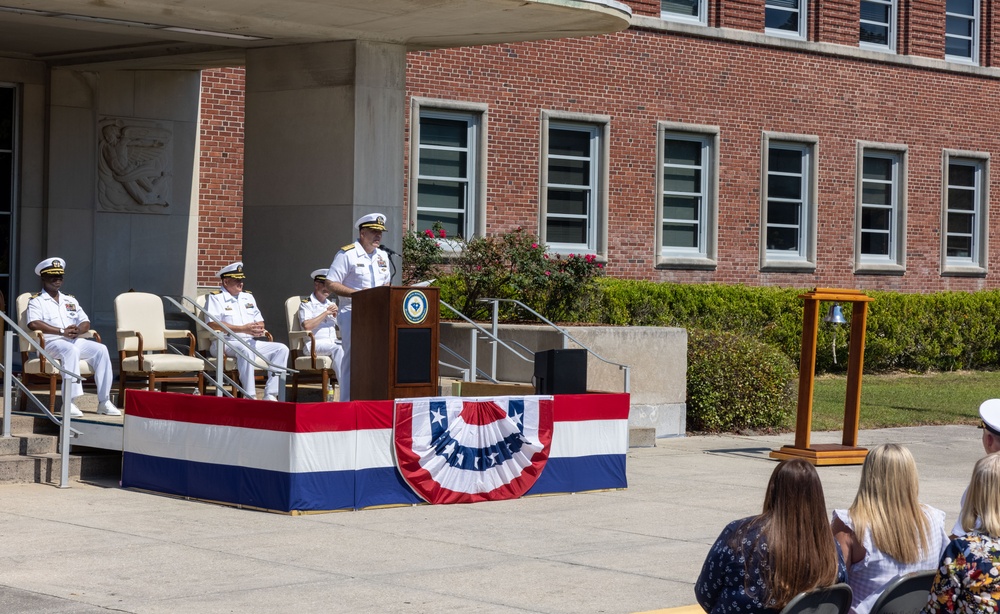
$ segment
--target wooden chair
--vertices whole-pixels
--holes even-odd
[[[815,589],[798,594],[782,609],[780,614],[846,614],[850,611],[853,595],[852,591],[849,585],[842,583]]]
[[[143,380],[150,390],[156,390],[158,384],[164,387],[169,383],[197,384],[198,393],[204,393],[204,362],[195,356],[196,337],[188,330],[167,330],[162,299],[157,295],[141,292],[127,292],[119,295],[114,301],[120,370],[119,379],[119,403],[124,405],[128,380]],[[168,339],[187,338],[189,344],[188,355],[182,355],[169,351]]]
[[[336,381],[336,375],[332,358],[326,355],[317,355],[315,348],[315,338],[312,332],[303,330],[298,318],[298,312],[302,299],[298,296],[294,296],[287,299],[285,303],[285,312],[289,335],[289,343],[290,351],[294,359],[294,367],[298,372],[293,374],[291,401],[295,402],[297,398],[298,384],[307,380],[320,381],[322,386],[322,400],[326,401]],[[301,349],[306,341],[310,342],[311,353],[307,356],[301,356]]]
[[[205,366],[214,378],[217,368],[218,359],[210,354],[211,345],[215,342],[213,335],[199,326],[196,338],[198,353],[205,357]],[[226,349],[224,345],[223,350],[224,363],[223,368],[225,375],[234,381],[239,382],[239,375],[234,357],[226,355]],[[207,295],[202,294],[197,297],[196,301],[200,316],[207,303]],[[255,367],[257,371],[266,370],[267,366],[259,358],[255,358]],[[254,376],[258,384],[262,384],[267,374],[263,372]],[[273,341],[273,337],[270,332],[265,330],[264,337],[267,341]],[[231,387],[232,396],[237,396],[236,387]],[[205,322],[210,322],[207,318],[202,317]]]
[[[56,393],[62,378],[60,372],[43,356],[36,353],[25,336],[19,334],[19,347],[22,365],[21,378],[23,384],[30,390],[38,391],[43,389],[49,393],[49,412],[55,412]],[[28,331],[27,312],[28,303],[31,297],[31,293],[23,293],[16,298],[16,306],[19,328],[33,334],[36,342],[44,349],[45,343],[43,334],[36,331]],[[93,372],[86,361],[81,360],[77,368],[82,378],[93,377]],[[91,330],[80,336],[84,338],[91,338],[98,342],[102,341],[97,331]],[[19,411],[25,411],[27,399],[26,395],[21,394],[19,398]]]
[[[918,614],[927,604],[931,588],[937,573],[936,569],[928,570],[909,573],[899,577],[887,585],[885,589],[872,606],[869,614]]]

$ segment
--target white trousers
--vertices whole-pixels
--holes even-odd
[[[316,354],[321,355],[330,356],[332,360],[335,373],[339,382],[341,377],[341,365],[344,353],[343,345],[339,340],[331,339],[318,339],[316,342]],[[311,343],[307,341],[301,350],[302,356],[311,356]],[[341,389],[343,389],[343,383],[341,383]]]
[[[73,372],[78,372],[80,360],[87,363],[93,372],[98,391],[98,399],[99,403],[110,400],[110,391],[113,379],[113,372],[108,350],[103,344],[90,339],[81,338],[71,339],[61,337],[50,341],[46,341],[45,348],[52,355],[62,360],[62,367]],[[82,382],[78,381],[71,385],[70,395],[72,400],[83,394]]]
[[[227,345],[226,353],[230,356],[234,356],[242,387],[250,394],[257,398],[254,375],[256,356],[247,350],[241,343],[235,341]],[[246,342],[264,356],[268,362],[283,366],[287,366],[289,354],[289,348],[284,344],[251,339]],[[274,372],[268,371],[265,387],[264,394],[277,397],[279,389],[279,378]],[[217,344],[213,343],[210,349],[212,356],[217,357]]]
[[[337,322],[340,329],[343,351],[340,368],[338,371],[338,380],[340,383],[340,395],[339,400],[342,402],[350,400],[351,360],[351,309],[343,309],[338,312],[337,318]]]

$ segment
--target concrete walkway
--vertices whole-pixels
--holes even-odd
[[[694,603],[692,587],[709,546],[728,521],[759,512],[766,482],[774,466],[766,452],[794,440],[789,433],[777,437],[710,436],[660,440],[656,448],[629,451],[628,490],[530,498],[517,501],[457,506],[422,506],[292,517],[249,511],[122,490],[113,484],[80,484],[64,490],[46,485],[0,486],[0,611],[34,613],[165,612],[462,612],[629,613]],[[906,444],[916,456],[921,473],[922,501],[947,511],[949,526],[957,516],[959,498],[982,451],[979,430],[968,425],[862,431],[861,445],[894,442]],[[821,467],[828,507],[846,507],[853,501],[861,467]],[[814,443],[838,442],[840,433],[814,434]]]

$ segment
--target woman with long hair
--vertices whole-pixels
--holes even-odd
[[[772,613],[780,611],[797,593],[845,581],[846,573],[842,557],[829,527],[822,485],[814,466],[801,459],[782,461],[773,471],[766,490],[762,513],[730,523],[723,531],[709,552],[695,587],[697,601],[710,614],[739,613],[743,614]]]
[[[915,461],[907,448],[897,444],[884,444],[871,449],[864,461],[859,488],[853,504],[848,510],[836,509],[833,515],[833,533],[840,546],[848,568],[848,581],[853,591],[852,613],[867,614],[888,583],[898,576],[914,571],[934,569],[948,541],[944,511],[918,503],[919,484]]]
[[[946,547],[939,564],[937,575],[932,586],[928,602],[923,612],[927,614],[966,612],[997,612],[1000,593],[1000,453],[992,453],[976,462],[959,518],[966,535],[953,539]]]

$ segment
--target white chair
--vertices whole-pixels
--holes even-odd
[[[170,330],[166,328],[162,299],[157,295],[141,292],[127,292],[119,295],[114,301],[120,370],[119,403],[124,404],[128,380],[145,380],[149,390],[156,390],[158,385],[164,386],[169,383],[197,384],[199,393],[204,393],[204,361],[194,356],[196,337],[188,330]],[[170,351],[168,339],[188,338],[188,355],[178,354]]]
[[[47,390],[49,394],[49,410],[54,413],[55,407],[56,393],[62,374],[44,357],[36,353],[25,336],[19,334],[19,347],[22,363],[22,383],[31,390]],[[27,305],[32,295],[28,293],[23,293],[16,298],[16,307],[19,327],[27,332]],[[77,366],[79,374],[85,378],[93,376],[93,372],[86,361],[81,360]],[[96,331],[91,330],[79,337],[92,339],[101,343],[101,338]],[[32,331],[37,343],[44,349],[45,343],[43,333],[36,331]],[[24,412],[27,399],[26,395],[20,395],[19,410]],[[47,389],[38,388],[42,384],[47,384]],[[63,368],[72,368],[68,365]]]
[[[285,300],[285,311],[289,334],[289,346],[294,359],[294,367],[298,372],[293,374],[291,401],[296,402],[299,383],[311,378],[315,381],[320,381],[322,386],[322,400],[326,401],[336,380],[336,375],[332,358],[326,355],[317,355],[315,349],[315,338],[312,332],[303,330],[298,318],[298,311],[303,297],[293,296]],[[307,356],[301,355],[301,349],[306,341],[310,342],[311,353]]]

